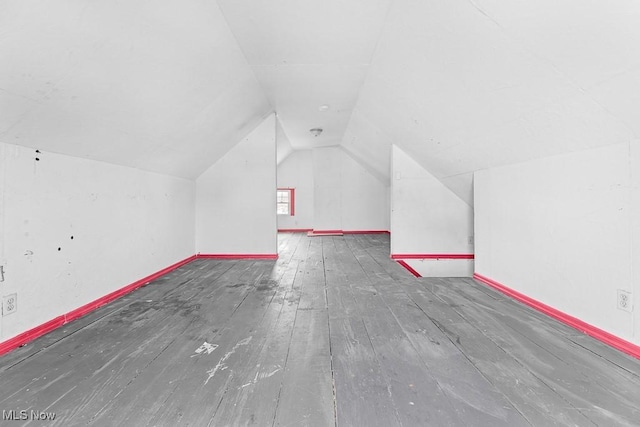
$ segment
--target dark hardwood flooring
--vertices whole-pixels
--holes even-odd
[[[104,307],[0,358],[0,410],[20,416],[20,410],[55,413],[55,421],[0,421],[1,425],[225,426],[229,425],[338,426],[537,426],[560,425],[597,426],[640,425],[640,362],[550,319],[468,278],[416,279],[389,258],[389,236],[377,234],[310,238],[303,234],[279,234],[279,261],[237,261],[197,260]]]

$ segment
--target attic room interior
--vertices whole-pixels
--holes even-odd
[[[460,426],[638,425],[640,418],[640,57],[640,2],[628,0],[449,0],[300,0],[86,1],[0,0],[0,408],[3,420],[19,425],[131,425]]]

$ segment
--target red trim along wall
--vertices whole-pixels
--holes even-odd
[[[295,188],[290,188],[290,216],[295,216]]]
[[[390,232],[386,230],[342,230],[343,234],[390,234]]]
[[[278,229],[277,232],[304,232],[327,233],[332,233],[353,234],[390,234],[390,232],[386,230],[324,230],[304,229]]]
[[[399,259],[474,259],[474,254],[392,254],[390,258],[395,260]]]
[[[311,237],[322,236],[342,236],[345,234],[340,230],[313,230],[309,232],[308,231],[307,236]]]
[[[54,330],[97,309],[102,306],[129,293],[150,282],[196,259],[201,258],[230,259],[265,259],[274,260],[278,258],[278,254],[215,254],[211,255],[205,254],[197,254],[189,257],[117,290],[110,293],[91,302],[24,332],[3,342],[0,342],[0,355],[4,354]]]
[[[419,273],[408,264],[405,261],[399,260],[396,262],[403,267],[416,277],[418,278],[422,277]]]
[[[487,277],[474,273],[474,279],[479,281],[553,318],[590,336],[635,358],[640,359],[640,346],[636,345],[607,332],[534,299],[527,296]]]
[[[4,354],[72,321],[136,289],[151,281],[156,279],[194,260],[198,256],[194,255],[187,258],[133,283],[97,299],[93,301],[36,327],[22,333],[6,341],[0,343],[0,355]]]
[[[197,254],[196,258],[218,259],[225,260],[244,259],[267,260],[274,260],[278,259],[278,254]]]

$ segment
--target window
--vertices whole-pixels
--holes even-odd
[[[294,216],[295,210],[294,206],[295,200],[295,188],[277,188],[277,215],[285,215]]]

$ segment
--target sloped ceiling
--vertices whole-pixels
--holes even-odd
[[[386,151],[385,139],[398,145],[469,204],[472,199],[472,172],[479,169],[629,140],[640,132],[640,56],[637,52],[640,45],[640,3],[635,1],[521,0],[508,1],[488,0],[455,0],[446,2],[397,0],[393,4],[343,143]]]
[[[282,0],[260,1],[240,0],[196,1],[158,0],[153,2],[0,0],[0,141],[123,164],[193,178],[220,157],[274,109],[279,117],[278,139],[280,162],[289,151],[338,144],[380,179],[388,179],[391,143],[401,148],[470,205],[472,198],[472,174],[475,170],[630,140],[640,134],[640,3],[636,0],[444,0]],[[317,139],[308,132],[313,126],[325,129]]]
[[[272,110],[215,2],[158,0],[142,2],[13,0],[0,2],[0,141],[76,156],[95,159],[188,178],[196,177],[246,135]]]
[[[306,149],[340,144],[379,39],[391,1],[387,0],[274,0],[266,1],[244,0],[217,0],[229,25],[271,104],[278,114],[279,119],[294,149]],[[323,133],[316,138],[308,131],[313,128],[323,128]],[[324,112],[318,109],[324,105],[330,107]]]
[[[277,165],[281,164],[294,150],[286,133],[282,127],[281,122],[277,119],[276,126],[276,161]]]

